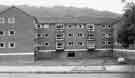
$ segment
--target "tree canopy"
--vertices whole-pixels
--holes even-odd
[[[132,2],[127,2],[126,5],[125,9],[124,7],[125,13],[123,15],[122,19],[123,25],[122,23],[121,28],[118,33],[118,42],[120,42],[124,48],[128,48],[130,44],[131,45],[134,44],[135,38],[135,4]]]

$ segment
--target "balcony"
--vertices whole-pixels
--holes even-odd
[[[56,40],[64,40],[64,33],[56,33]]]
[[[64,30],[64,25],[62,24],[56,24],[56,30]]]
[[[64,50],[64,42],[56,42],[56,50]]]
[[[88,24],[87,27],[88,31],[95,31],[95,25],[93,24]]]
[[[89,43],[88,45],[87,43],[87,48],[90,49],[94,49],[95,47],[95,43]]]

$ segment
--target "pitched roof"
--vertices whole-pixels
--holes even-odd
[[[24,13],[26,15],[34,18],[36,17],[32,16],[26,12],[21,9],[18,8],[14,6],[10,6],[12,7],[9,7],[0,12],[0,15],[8,11],[9,10],[14,8]]]
[[[115,20],[116,22],[116,19],[106,18],[99,18],[85,17],[36,17],[39,23],[87,23],[100,24],[112,24]]]
[[[21,9],[14,6],[12,6],[10,7],[5,10],[1,12],[0,13],[0,14],[4,13],[10,9],[14,8],[24,13],[25,15],[33,17],[36,21],[36,22],[43,23],[86,23],[101,24],[111,24],[116,21],[116,19],[110,18],[100,17],[96,18],[98,17],[94,18],[96,17],[82,17],[84,16],[80,17],[55,17],[51,16],[45,17],[40,17],[32,16],[26,12]]]

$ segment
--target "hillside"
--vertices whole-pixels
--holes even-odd
[[[67,7],[60,6],[52,7],[38,7],[30,6],[22,5],[20,6],[16,6],[19,8],[25,11],[29,14],[38,18],[41,18],[41,21],[48,20],[47,18],[49,17],[50,18],[51,16],[51,19],[55,20],[63,18],[76,18],[75,20],[83,21],[100,22],[100,21],[102,22],[106,22],[110,21],[115,20],[122,15],[114,13],[107,11],[100,11],[93,9],[87,8],[83,8]],[[0,5],[0,11],[2,11],[8,7],[10,6],[6,6]]]

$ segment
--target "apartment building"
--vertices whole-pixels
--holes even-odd
[[[43,21],[39,19],[36,20],[38,20],[38,24],[35,25],[35,36],[34,40],[35,44],[34,45],[35,55],[36,59],[49,58],[54,58],[52,57],[59,58],[81,58],[90,57],[93,55],[91,54],[102,55],[112,55],[113,41],[113,28],[111,24],[112,23],[101,23],[103,24],[94,23],[83,21],[75,21],[71,18],[58,18],[57,20],[52,19],[49,17],[48,16],[49,20],[47,18],[43,19],[46,21]],[[66,21],[64,20],[66,19]]]
[[[0,52],[8,53],[11,52],[34,52],[35,56],[36,59],[49,58],[81,58],[90,57],[94,55],[111,55],[112,51],[113,43],[113,26],[111,22],[101,23],[103,22],[94,21],[82,18],[75,18],[67,17],[59,18],[55,17],[35,18],[35,17],[28,14],[22,10],[13,6],[9,8],[8,8],[0,13]]]
[[[33,39],[32,39],[34,35],[33,32],[33,27],[35,26],[34,21],[35,18],[32,16],[28,14],[20,9],[13,6],[11,7],[10,7],[6,9],[0,13],[0,52],[8,53],[17,52],[32,52],[33,50]]]

